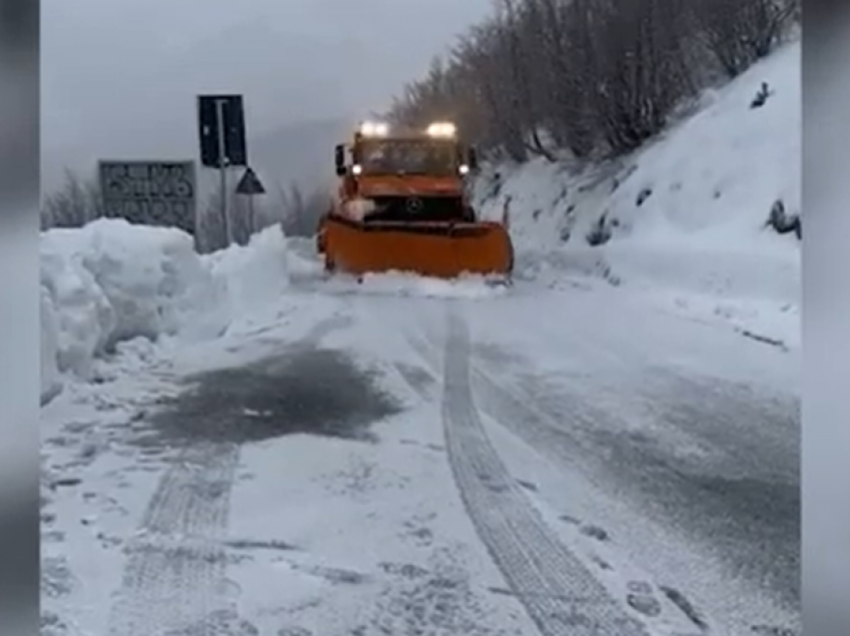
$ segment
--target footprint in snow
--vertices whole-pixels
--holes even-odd
[[[260,636],[260,631],[256,626],[241,617],[234,611],[230,609],[225,609],[212,612],[200,621],[179,629],[167,631],[163,636],[205,636],[209,634],[235,636]]]
[[[51,485],[51,489],[55,489],[61,487],[71,487],[79,485],[82,483],[82,479],[74,477],[67,477],[54,480]]]
[[[527,490],[534,492],[538,491],[537,485],[529,481],[521,480],[517,480],[518,484]]]
[[[660,585],[660,589],[670,601],[682,611],[688,618],[692,622],[703,631],[708,631],[709,625],[693,604],[679,591],[673,588]],[[789,632],[788,634],[775,634],[772,636],[795,636]]]
[[[417,565],[405,563],[392,563],[384,562],[379,564],[379,567],[388,574],[398,576],[409,579],[421,578],[428,574],[428,570]]]
[[[662,610],[661,603],[657,600],[653,594],[653,589],[650,584],[642,581],[632,581],[627,584],[627,588],[630,592],[627,596],[627,602],[630,607],[641,614],[648,617],[655,617],[661,614]]]
[[[753,633],[759,636],[799,636],[798,632],[789,628],[777,626],[760,625],[756,625],[751,628]]]
[[[296,626],[292,627],[284,627],[279,630],[278,631],[276,636],[313,636],[313,632],[305,628]]]
[[[604,542],[608,541],[610,537],[606,530],[600,527],[591,525],[587,525],[580,528],[580,532],[586,536],[590,537],[599,541]]]
[[[627,601],[630,607],[642,614],[649,617],[655,617],[661,614],[662,608],[660,602],[652,596],[646,596],[633,594],[627,595]]]

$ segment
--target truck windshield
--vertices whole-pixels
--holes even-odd
[[[413,140],[365,140],[360,144],[358,162],[362,166],[363,174],[415,174],[439,176],[457,175],[457,152],[455,143]]]

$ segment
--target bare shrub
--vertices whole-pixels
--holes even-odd
[[[316,233],[321,217],[329,211],[332,201],[330,193],[326,188],[318,187],[314,188],[309,195],[304,195],[302,186],[293,182],[286,188],[278,186],[278,191],[280,203],[280,220],[284,232],[287,236],[312,238]]]
[[[85,180],[72,171],[66,171],[65,183],[57,190],[43,197],[41,205],[40,216],[41,229],[45,230],[53,228],[78,228],[103,215],[103,208],[98,184],[95,179]]]
[[[708,50],[716,59],[725,73],[730,77],[737,77],[754,63],[770,54],[782,40],[790,23],[800,18],[800,0],[701,0],[693,6],[701,29],[701,36]]]

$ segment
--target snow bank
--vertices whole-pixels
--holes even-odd
[[[57,368],[59,372],[72,372],[83,377],[90,376],[93,358],[112,350],[117,343],[139,337],[156,339],[162,335],[208,336],[221,329],[220,318],[213,311],[220,301],[215,282],[195,254],[191,237],[177,230],[134,226],[122,220],[103,219],[92,223],[81,229],[58,229],[45,232],[41,240],[41,278],[43,294],[43,348],[50,350],[51,335],[55,342]]]
[[[229,318],[227,328],[232,330],[243,324],[259,319],[269,311],[276,310],[290,286],[288,246],[284,235],[279,226],[274,225],[253,236],[247,246],[234,245],[229,248],[200,258],[214,280],[222,286],[223,296],[221,309]]]
[[[288,252],[285,237],[277,225],[254,236],[248,246],[235,246],[204,257],[196,254],[192,237],[177,229],[133,225],[118,219],[100,219],[80,229],[55,229],[42,233],[40,250],[42,295],[41,316],[42,376],[42,402],[49,401],[62,387],[62,376],[69,374],[88,380],[94,375],[97,360],[114,352],[131,351],[126,345],[135,341],[199,342],[220,337],[263,314],[267,309],[276,310],[289,287]]]
[[[40,308],[40,366],[41,372],[40,393],[41,403],[44,404],[48,402],[61,392],[63,385],[60,375],[58,364],[58,324],[54,305],[47,289],[42,285]]]
[[[290,282],[294,284],[315,282],[323,279],[325,275],[323,263],[317,256],[315,238],[289,237],[287,241],[287,265]]]
[[[519,166],[493,166],[475,185],[475,197],[485,217],[499,219],[507,202],[510,208],[511,231],[517,248],[517,277],[554,280],[567,274],[598,276],[617,284],[641,285],[648,288],[721,297],[730,302],[745,299],[780,307],[798,306],[800,285],[800,243],[793,232],[782,235],[765,225],[774,208],[790,219],[801,215],[801,110],[800,43],[795,41],[780,50],[722,89],[705,92],[697,113],[671,127],[662,137],[625,159],[576,172],[564,164],[551,164],[542,159]],[[765,82],[770,92],[763,107],[750,106]]]

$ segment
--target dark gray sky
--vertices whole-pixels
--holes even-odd
[[[55,185],[67,165],[81,172],[91,169],[97,158],[191,158],[196,156],[195,95],[208,91],[237,92],[245,94],[249,135],[303,121],[342,116],[358,117],[386,106],[404,82],[424,73],[433,55],[444,51],[459,33],[488,13],[490,0],[209,0],[42,0],[42,174],[45,187]]]

